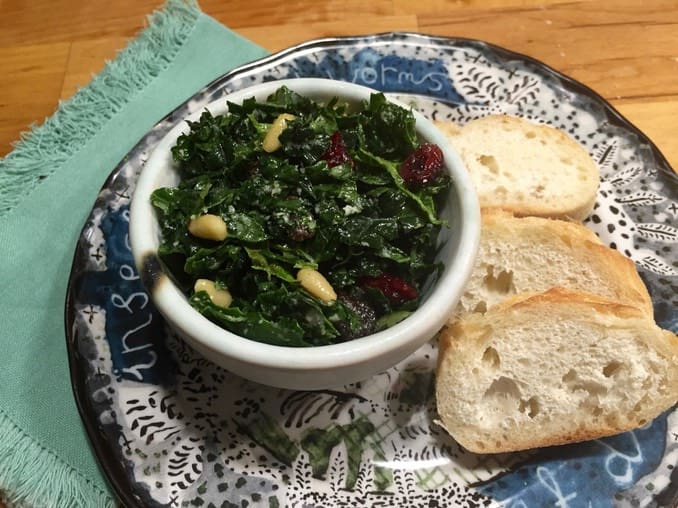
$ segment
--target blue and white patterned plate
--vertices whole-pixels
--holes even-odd
[[[345,506],[349,507],[538,506],[674,506],[678,498],[678,412],[674,409],[634,432],[581,444],[503,455],[477,455],[464,451],[436,425],[432,386],[436,353],[435,344],[427,345],[394,368],[362,383],[318,392],[292,392],[265,387],[245,381],[204,360],[167,330],[141,285],[128,245],[128,208],[137,175],[158,140],[182,118],[220,96],[257,82],[299,76],[319,76],[361,83],[399,96],[430,117],[460,123],[495,112],[517,115],[562,128],[586,147],[600,167],[602,182],[596,207],[587,224],[606,242],[634,260],[652,295],[657,321],[662,327],[678,331],[678,261],[675,250],[678,239],[678,178],[653,144],[593,91],[534,60],[478,41],[397,33],[351,38],[325,39],[306,43],[236,70],[208,85],[149,131],[113,171],[97,199],[77,245],[66,304],[68,344],[76,400],[97,456],[117,495],[126,506],[283,507]]]

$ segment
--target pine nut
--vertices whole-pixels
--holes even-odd
[[[210,214],[206,214],[189,220],[188,229],[191,234],[196,237],[210,240],[221,241],[225,240],[227,236],[227,228],[226,224],[222,218],[216,215]]]
[[[209,295],[210,299],[214,305],[224,308],[229,307],[232,302],[232,297],[229,291],[224,288],[217,288],[215,283],[208,279],[197,279],[194,285],[194,291],[196,292],[204,291]]]
[[[285,128],[287,121],[295,119],[295,116],[287,113],[282,113],[275,119],[267,131],[261,146],[265,152],[271,153],[279,149],[282,145],[279,139],[280,135]]]
[[[311,268],[303,268],[298,271],[296,279],[300,282],[301,286],[313,296],[327,302],[333,301],[337,299],[337,294],[324,276],[316,270]]]

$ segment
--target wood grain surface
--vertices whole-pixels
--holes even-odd
[[[391,31],[413,31],[437,35],[466,37],[484,40],[533,57],[593,88],[653,140],[675,169],[678,163],[678,0],[573,0],[370,0],[287,0],[200,0],[202,10],[245,37],[274,52],[309,39],[328,36],[364,34]],[[8,153],[14,141],[33,124],[40,123],[55,110],[60,100],[68,98],[134,37],[147,23],[146,16],[163,3],[158,0],[0,0],[0,157]]]

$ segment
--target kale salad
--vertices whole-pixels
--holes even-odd
[[[333,344],[364,336],[399,322],[418,307],[424,281],[439,274],[443,266],[434,262],[439,229],[446,226],[437,215],[451,182],[443,166],[443,154],[438,146],[418,141],[413,112],[388,101],[382,93],[374,93],[357,108],[335,99],[321,104],[283,86],[265,100],[246,99],[242,104],[229,103],[229,113],[216,116],[206,111],[178,139],[171,151],[181,179],[177,187],[155,189],[151,199],[163,234],[159,255],[196,310],[233,333],[261,342],[285,346],[313,346]]]

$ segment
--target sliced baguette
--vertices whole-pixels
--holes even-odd
[[[483,315],[473,314],[451,324],[442,332],[436,380],[437,409],[443,426],[461,445],[473,452],[484,453],[507,452],[587,440],[620,433],[642,426],[678,402],[678,337],[657,327],[653,319],[640,309],[590,294],[554,288],[543,293],[524,294],[509,298]]]
[[[491,115],[470,122],[460,127],[454,123],[440,121],[436,122],[439,129],[444,133],[459,152],[474,183],[482,207],[501,207],[517,215],[527,215],[582,220],[588,216],[594,205],[599,182],[599,172],[597,166],[582,146],[560,130],[546,125],[540,125],[518,117],[502,115]]]
[[[541,292],[556,286],[585,291],[602,296],[618,299],[620,302],[638,306],[651,316],[653,312],[651,298],[632,261],[617,251],[602,244],[596,235],[580,223],[535,217],[515,217],[504,211],[496,209],[483,209],[480,245],[475,267],[457,308],[459,314],[466,312],[483,312],[511,294],[526,292]]]

